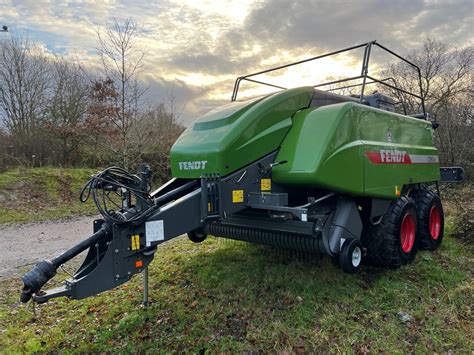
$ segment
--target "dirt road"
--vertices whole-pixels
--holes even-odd
[[[26,224],[14,226],[0,226],[0,280],[20,275],[22,267],[34,264],[42,259],[53,257],[92,234],[92,222],[97,217],[89,216],[87,217],[81,217],[58,221]]]

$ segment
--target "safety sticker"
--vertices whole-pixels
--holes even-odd
[[[235,203],[240,203],[244,202],[243,191],[244,190],[233,190],[232,193],[232,202]]]
[[[132,235],[131,238],[131,250],[139,250],[140,248],[140,236],[138,235]]]
[[[271,189],[271,179],[261,179],[261,191],[270,191]]]
[[[165,240],[164,235],[164,227],[163,220],[158,220],[156,221],[150,221],[145,223],[146,237],[146,246],[150,246],[152,242],[157,242]]]

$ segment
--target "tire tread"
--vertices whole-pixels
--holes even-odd
[[[401,216],[408,203],[415,207],[414,201],[409,196],[402,196],[393,202],[386,214],[382,218],[381,224],[373,225],[369,222],[367,230],[363,237],[364,246],[367,248],[367,254],[365,258],[368,263],[375,266],[379,266],[395,268],[400,267],[404,262],[400,256],[399,247],[399,225]]]

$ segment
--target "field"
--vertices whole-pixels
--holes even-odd
[[[353,276],[342,273],[329,259],[289,253],[255,245],[227,241],[211,237],[201,244],[194,244],[182,237],[159,247],[150,269],[150,307],[141,307],[142,277],[138,276],[122,287],[82,301],[62,299],[34,307],[18,303],[20,284],[18,278],[0,281],[0,349],[6,352],[98,352],[107,351],[214,352],[304,352],[313,351],[370,353],[375,352],[472,352],[474,340],[474,285],[473,281],[474,265],[472,235],[469,216],[464,226],[466,204],[459,206],[459,200],[447,201],[447,236],[438,252],[419,252],[414,263],[396,270],[364,267],[360,274]],[[472,208],[472,190],[467,188],[452,194],[467,202]],[[67,275],[61,273],[58,278],[63,280]]]

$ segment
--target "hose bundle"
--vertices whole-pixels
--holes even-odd
[[[150,188],[148,181],[149,176],[144,173],[132,174],[122,168],[113,166],[106,169],[92,176],[81,190],[80,199],[81,202],[86,202],[91,195],[97,208],[105,220],[110,223],[120,224],[140,221],[150,213],[155,207],[155,206],[149,194]],[[129,194],[130,198],[134,199],[141,207],[140,211],[136,210],[131,215],[126,217],[117,211],[122,210],[122,206],[112,199],[113,197],[123,199],[125,194]]]

